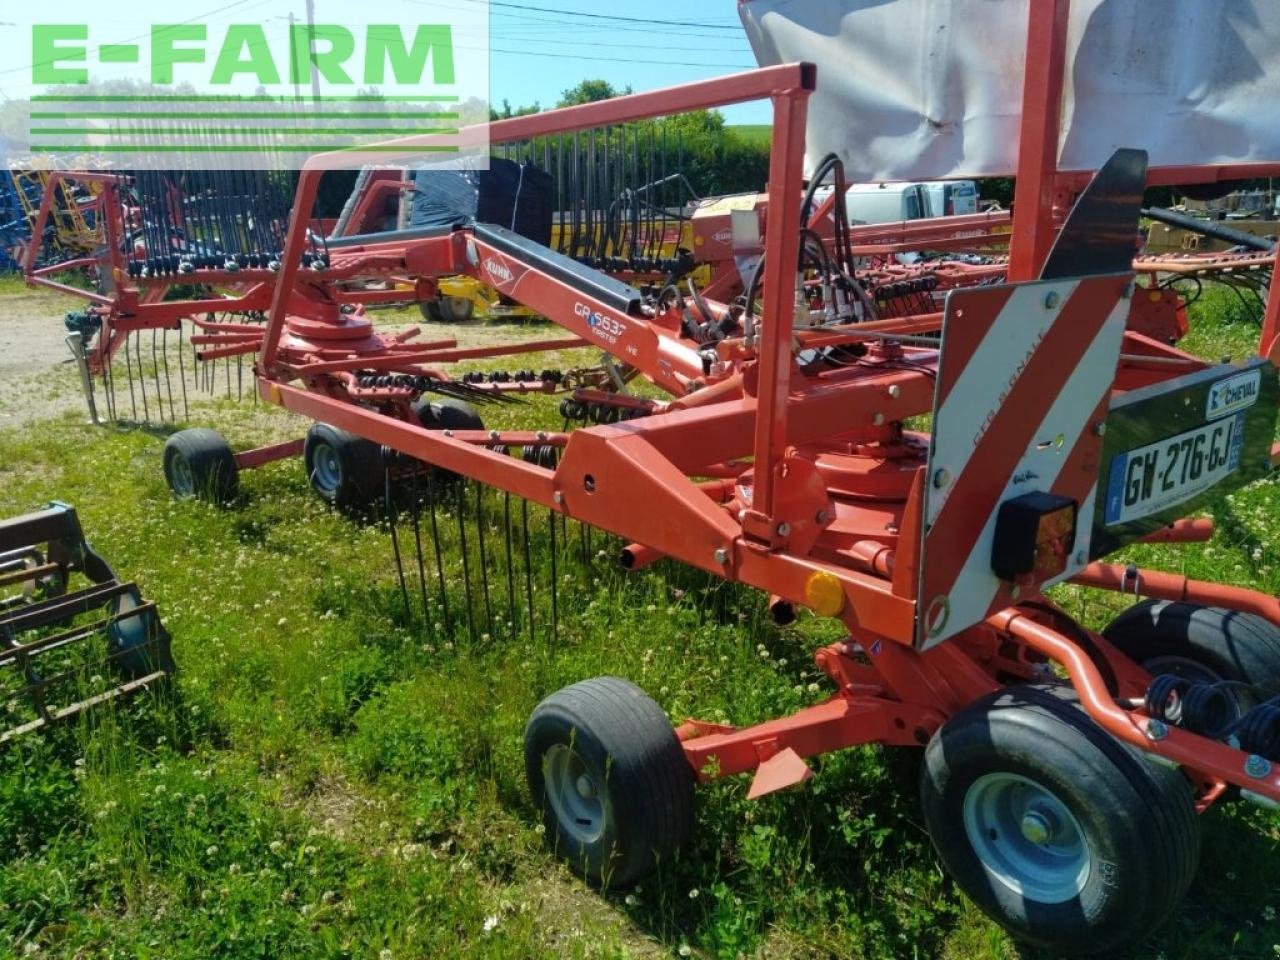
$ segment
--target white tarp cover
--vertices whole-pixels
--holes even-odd
[[[1016,166],[1028,0],[743,0],[739,12],[760,65],[806,60],[818,64],[817,89],[810,102],[807,149],[809,169],[830,151],[842,155],[849,181],[903,180],[1010,174]],[[1060,142],[1060,169],[1097,169],[1117,146],[1146,148],[1153,166],[1280,160],[1280,0],[1073,0],[1071,10]]]

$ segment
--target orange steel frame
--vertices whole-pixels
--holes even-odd
[[[1149,676],[1093,633],[1088,654],[1030,597],[926,652],[914,648],[924,441],[893,426],[932,408],[936,351],[919,345],[900,348],[914,364],[849,367],[810,377],[797,369],[792,350],[875,341],[941,331],[941,313],[816,330],[793,330],[807,102],[816,82],[812,65],[791,64],[489,124],[489,142],[508,142],[757,99],[770,98],[774,111],[760,330],[717,344],[715,369],[708,372],[695,344],[682,337],[676,312],[625,313],[530,264],[521,272],[518,300],[566,328],[569,336],[535,347],[600,346],[640,371],[674,398],[646,418],[555,433],[426,430],[410,417],[410,392],[360,387],[358,372],[422,374],[437,364],[510,350],[461,351],[451,341],[415,344],[409,331],[395,337],[378,336],[361,313],[342,313],[341,305],[369,301],[336,285],[363,276],[404,278],[425,298],[440,277],[464,274],[495,282],[479,265],[505,255],[472,229],[411,241],[382,237],[344,246],[322,270],[301,267],[324,160],[316,157],[301,172],[280,271],[244,271],[200,280],[237,286],[237,299],[217,301],[219,309],[267,310],[266,328],[213,324],[202,339],[206,357],[255,353],[258,390],[269,401],[636,541],[631,554],[637,567],[661,554],[770,593],[777,607],[816,605],[808,590],[816,580],[838,589],[830,610],[848,629],[848,639],[819,650],[815,659],[837,687],[831,699],[791,716],[739,730],[690,720],[677,730],[690,763],[700,777],[754,771],[753,796],[805,778],[804,757],[861,743],[922,744],[953,713],[1002,684],[1034,679],[1050,660],[1064,667],[1090,715],[1117,737],[1187,768],[1206,806],[1228,782],[1280,803],[1280,771],[1252,778],[1239,751],[1178,729],[1157,740],[1139,706]],[[1089,175],[1056,169],[1067,0],[1032,0],[1009,279],[1020,282],[1037,277],[1063,212]],[[1280,602],[1255,591],[1094,563],[1073,579],[1084,586],[1247,609],[1280,625]],[[88,295],[95,311],[114,311],[126,325],[169,322],[191,313],[192,303],[159,303],[164,277],[123,285],[123,250],[110,250],[109,267],[123,288],[114,296]],[[1126,390],[1206,367],[1201,361],[1134,332],[1126,334],[1115,390]],[[963,245],[965,229],[1003,229],[1009,220],[1003,216],[925,225],[885,225],[856,232],[859,255],[922,247],[943,236]],[[870,471],[826,481],[811,465],[816,456],[830,449],[881,451],[896,480]],[[1152,169],[1149,183],[1188,183],[1280,173],[1280,164]],[[556,446],[563,456],[552,470],[493,449],[533,443]],[[1280,295],[1269,297],[1259,353],[1274,357],[1280,325]],[[1150,539],[1190,543],[1207,538],[1206,524],[1187,520]],[[243,468],[297,452],[297,442],[239,454]],[[117,178],[99,174],[107,216],[119,216]],[[27,263],[29,281],[63,290],[54,270],[38,270]],[[410,159],[430,138],[396,141]],[[468,128],[462,142],[482,142],[482,128]],[[830,485],[849,495],[832,501]]]
[[[807,777],[803,757],[860,743],[921,744],[953,713],[1004,683],[1035,678],[1050,660],[1064,667],[1090,715],[1118,738],[1186,766],[1206,807],[1228,782],[1280,802],[1280,772],[1249,776],[1241,752],[1178,729],[1158,739],[1139,703],[1150,677],[1094,633],[1089,654],[1025,601],[923,653],[912,646],[917,612],[913,594],[922,469],[907,470],[900,505],[878,513],[847,502],[831,512],[827,488],[799,454],[832,444],[894,446],[913,442],[890,425],[930,409],[934,385],[925,370],[889,366],[847,369],[809,381],[794,366],[793,348],[851,342],[941,329],[941,315],[854,325],[833,331],[792,331],[800,210],[794,201],[802,184],[806,103],[816,81],[812,65],[792,64],[495,123],[487,129],[490,142],[511,141],[767,97],[774,108],[761,332],[718,345],[723,376],[707,377],[698,354],[660,317],[625,314],[531,266],[521,279],[520,300],[565,327],[579,342],[604,346],[675,396],[655,417],[552,434],[427,430],[407,417],[407,403],[359,404],[349,392],[350,374],[358,370],[413,372],[422,364],[457,358],[431,345],[390,349],[357,326],[346,357],[320,350],[292,315],[308,219],[324,163],[314,158],[300,176],[291,228],[257,361],[259,391],[266,400],[631,539],[636,566],[660,554],[769,592],[779,604],[809,604],[814,575],[839,584],[838,612],[850,636],[815,655],[838,689],[830,700],[787,717],[740,730],[691,720],[677,729],[690,763],[700,777],[755,771],[754,796]],[[1028,42],[1028,86],[1012,253],[1016,275],[1036,277],[1053,235],[1054,206],[1081,175],[1054,169],[1061,72],[1066,0],[1033,0]],[[446,236],[395,243],[374,241],[349,253],[424,279],[479,272],[481,261],[503,255],[468,228]],[[1280,602],[1253,591],[1142,571],[1136,579],[1096,562],[1074,579],[1082,585],[1249,609],[1280,625]],[[1204,364],[1163,345],[1129,334],[1116,389],[1166,379]],[[554,470],[525,462],[494,448],[533,442],[560,447],[564,456]],[[1184,182],[1256,173],[1252,167],[1153,171],[1153,180]],[[1151,538],[1167,542],[1203,541],[1210,532],[1202,521],[1184,521]],[[345,320],[335,312],[327,321],[340,342]],[[1276,296],[1268,306],[1268,332],[1276,329]],[[926,367],[931,350],[904,348]],[[408,157],[425,140],[397,141]],[[1119,687],[1109,691],[1103,669]]]

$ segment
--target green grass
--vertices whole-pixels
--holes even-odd
[[[598,536],[583,562],[575,529],[559,565],[559,635],[547,637],[548,593],[540,580],[537,636],[499,622],[470,636],[459,613],[462,570],[449,565],[452,629],[405,614],[400,604],[386,528],[331,513],[311,496],[297,461],[279,463],[245,476],[242,500],[228,510],[170,500],[158,468],[165,431],[89,428],[70,417],[0,436],[0,517],[62,499],[76,505],[93,544],[161,606],[181,671],[171,695],[145,696],[0,752],[0,939],[15,956],[185,958],[642,957],[1034,958],[978,914],[941,874],[915,807],[917,753],[867,747],[822,757],[808,786],[748,803],[741,777],[699,788],[696,836],[679,860],[629,893],[603,895],[586,888],[549,855],[524,785],[521,739],[524,720],[538,699],[566,683],[606,673],[628,677],[647,689],[672,716],[747,723],[790,712],[831,692],[809,657],[831,624],[810,619],[783,631],[767,624],[761,598],[664,563],[636,575],[618,572]],[[1280,828],[1275,817],[1237,806],[1208,814],[1203,868],[1182,911],[1131,957],[1275,957],[1280,933],[1275,917]],[[1208,547],[1140,547],[1130,555],[1163,568],[1280,591],[1275,484],[1264,481],[1214,506],[1220,532]],[[202,404],[192,419],[224,429],[236,446],[288,437],[303,426],[272,409],[220,402]],[[1213,295],[1198,307],[1193,345],[1211,355],[1248,353],[1257,328],[1227,318]],[[485,410],[490,425],[559,427],[552,401],[513,410]],[[1115,606],[1065,590],[1065,605],[1096,626]],[[496,498],[487,505],[491,549],[500,530]],[[456,537],[448,510],[440,515],[450,542]]]
[[[27,292],[28,289],[21,273],[13,271],[0,272],[0,296],[7,296]]]
[[[753,143],[769,144],[772,136],[772,124],[740,124],[738,125],[730,125],[727,129],[746,142]]]

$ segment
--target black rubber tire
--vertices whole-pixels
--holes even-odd
[[[573,870],[597,886],[612,888],[629,886],[675,855],[687,838],[692,824],[694,776],[667,715],[637,686],[617,677],[600,677],[570,685],[544,699],[532,713],[525,729],[525,756],[527,780],[535,804],[542,813],[549,843]],[[601,814],[598,835],[585,841],[560,821],[548,789],[546,771],[555,751],[565,749],[583,765],[600,796]]]
[[[468,298],[443,296],[436,299],[436,308],[443,322],[458,324],[470,322],[474,318],[475,306],[474,301]]]
[[[1137,750],[1113,738],[1086,716],[1069,686],[1029,685],[1008,688],[976,702],[946,723],[928,743],[921,772],[921,798],[925,821],[940,859],[957,884],[980,909],[1016,937],[1059,954],[1105,953],[1144,935],[1166,920],[1184,895],[1199,865],[1200,829],[1189,784],[1178,770],[1152,762]],[[1020,894],[984,866],[965,827],[965,797],[976,781],[989,773],[1007,773],[1026,778],[1052,793],[1077,822],[1092,860],[1081,892],[1058,903],[1045,903]]]
[[[1237,691],[1240,709],[1247,712],[1261,700],[1280,693],[1280,628],[1260,616],[1190,603],[1148,599],[1131,606],[1103,630],[1104,637],[1128,656],[1154,673],[1174,673],[1196,682],[1212,682],[1214,678],[1242,682],[1256,686],[1265,695],[1260,698],[1245,691]],[[1162,656],[1173,656],[1199,665],[1208,671],[1207,675],[1160,665],[1156,659]]]
[[[421,399],[413,404],[412,409],[421,424],[428,429],[469,430],[484,430],[485,426],[476,408],[468,402],[459,399],[446,397],[434,402]]]
[[[412,412],[420,424],[429,430],[484,430],[485,426],[479,414],[471,404],[459,399],[446,397],[434,402],[429,401],[424,397],[412,403]],[[430,467],[430,474],[436,483],[446,483],[458,479],[459,475],[451,471],[437,467]]]
[[[175,496],[181,499],[194,498],[217,503],[225,503],[235,498],[238,492],[238,470],[231,447],[218,432],[206,428],[191,428],[174,433],[166,442],[163,451],[163,469],[167,484]]]
[[[304,465],[309,484],[320,498],[340,509],[359,509],[367,506],[384,493],[384,470],[379,445],[327,424],[315,423],[308,431],[304,445]],[[332,459],[318,465],[318,458],[328,457],[328,451],[332,451]]]
[[[433,323],[449,323],[460,324],[470,322],[474,317],[474,302],[467,298],[442,296],[434,299],[420,302],[420,310],[424,319]]]

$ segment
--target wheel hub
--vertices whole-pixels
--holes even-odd
[[[543,768],[546,797],[563,831],[576,842],[585,845],[595,842],[603,834],[606,816],[606,805],[596,779],[578,754],[567,744],[555,744],[543,756]]]
[[[1056,826],[1049,811],[1041,809],[1027,810],[1022,819],[1020,825],[1022,836],[1029,842],[1035,844],[1044,844],[1053,836]]]
[[[316,485],[323,491],[331,492],[337,489],[340,483],[341,471],[341,466],[335,449],[326,442],[315,445],[313,459],[313,474]]]
[[[1019,774],[999,772],[982,775],[969,786],[963,801],[964,829],[974,853],[989,876],[1027,899],[1048,904],[1066,902],[1078,896],[1087,883],[1091,869],[1091,856],[1083,829],[1064,802],[1047,786]]]
[[[189,496],[195,494],[195,484],[194,475],[190,465],[185,457],[175,456],[172,462],[172,478],[174,491],[181,496]]]

